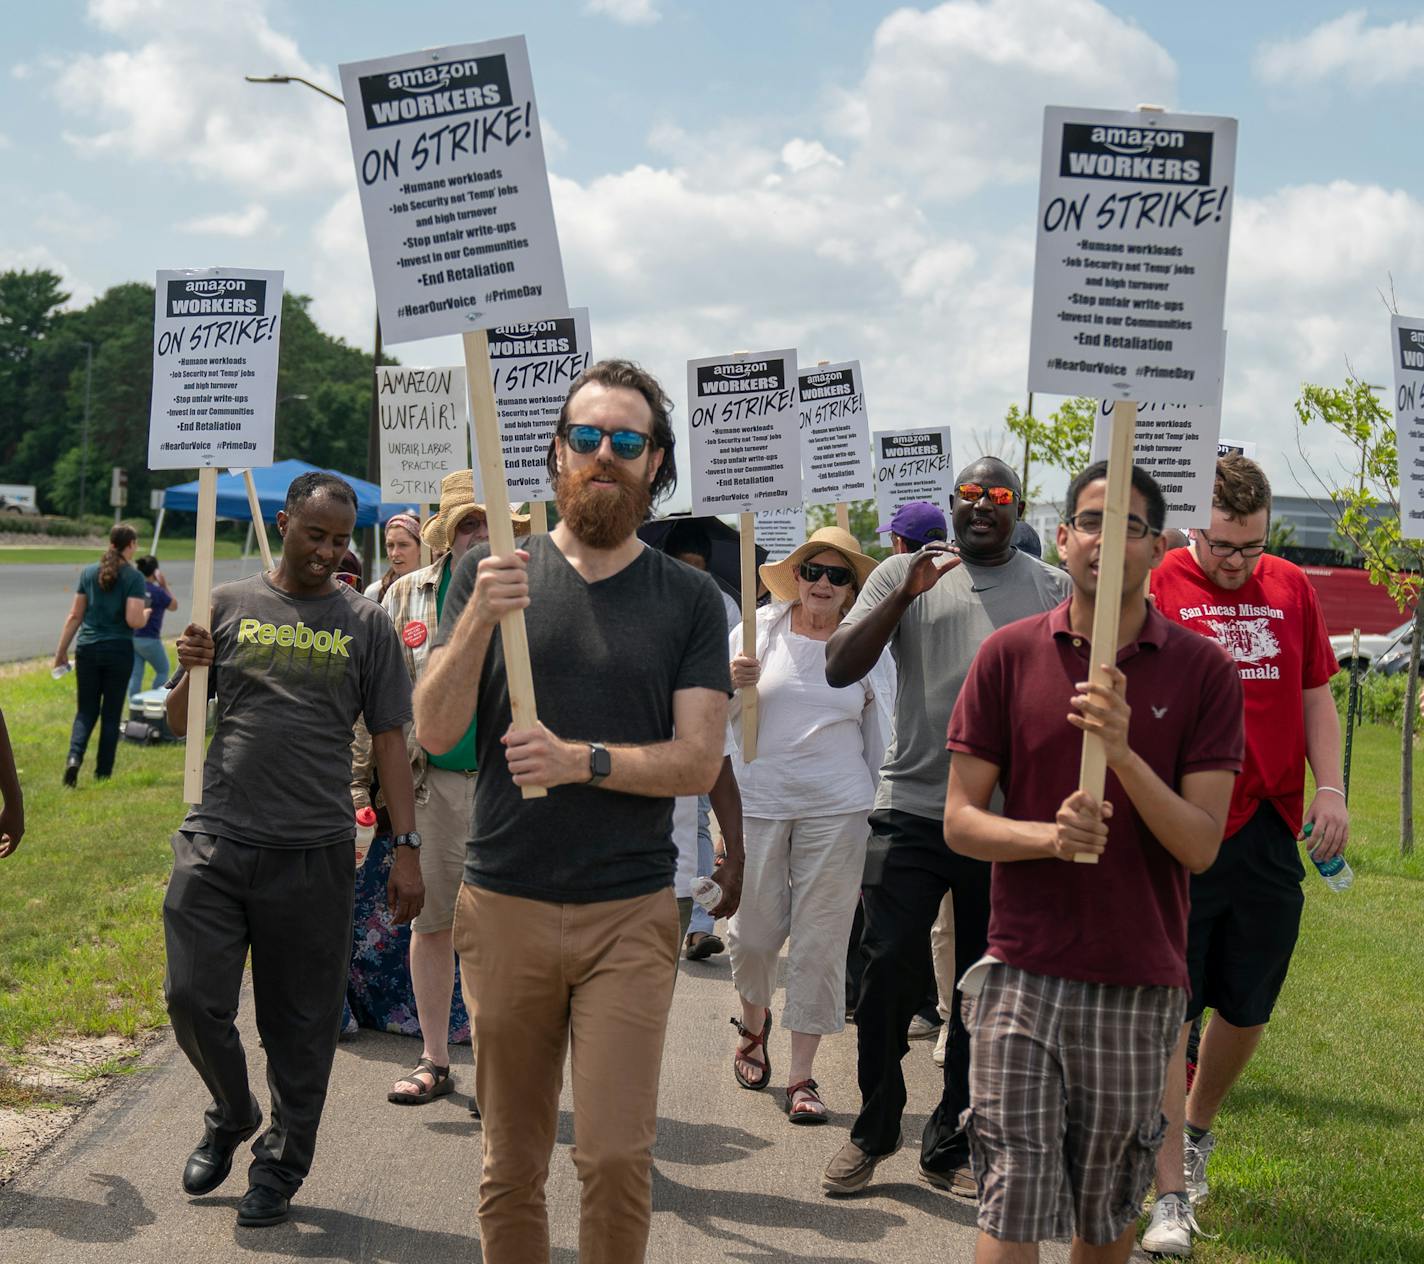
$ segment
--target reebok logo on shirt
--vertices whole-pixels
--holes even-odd
[[[263,622],[255,618],[244,618],[239,621],[237,636],[238,644],[287,647],[350,658],[348,647],[353,637],[340,630],[314,632],[299,620],[295,625]]]

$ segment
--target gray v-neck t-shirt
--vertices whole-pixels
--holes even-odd
[[[949,764],[946,742],[949,717],[980,644],[999,627],[1059,605],[1072,589],[1067,574],[1024,553],[1015,552],[1004,565],[985,567],[963,562],[910,604],[889,643],[898,671],[892,739],[887,749],[875,804],[876,810],[897,810],[938,821],[943,815]],[[899,587],[916,555],[891,555],[870,575],[842,626],[858,622]]]

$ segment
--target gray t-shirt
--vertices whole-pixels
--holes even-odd
[[[212,594],[212,634],[215,644],[216,722],[204,765],[203,802],[191,809],[182,828],[257,846],[306,848],[353,840],[355,831],[350,785],[352,729],[362,713],[372,734],[396,729],[412,721],[411,688],[396,630],[383,609],[343,583],[327,596],[303,599],[279,590],[262,574],[217,587]]]
[[[547,535],[528,538],[530,604],[525,613],[539,720],[560,739],[644,746],[673,738],[673,694],[680,689],[705,688],[731,694],[725,617],[721,594],[711,577],[649,548],[617,574],[596,583],[585,582]],[[467,851],[465,881],[498,893],[558,903],[608,902],[643,895],[674,884],[677,853],[672,836],[673,799],[627,794],[577,784],[556,786],[543,798],[525,800],[511,778],[500,739],[510,726],[511,714],[501,635],[496,629],[484,662],[477,703],[477,748],[480,771],[476,784],[473,837]],[[435,644],[447,641],[470,597],[479,560],[489,555],[488,544],[471,549],[454,569]]]
[[[1001,626],[1057,606],[1071,591],[1071,582],[1066,574],[1017,550],[1003,566],[983,567],[963,561],[906,609],[889,644],[898,669],[893,729],[875,802],[876,810],[894,809],[938,821],[943,815],[949,763],[946,741],[950,715],[976,652],[987,636]],[[889,556],[868,578],[843,625],[858,622],[900,586],[916,555]]]

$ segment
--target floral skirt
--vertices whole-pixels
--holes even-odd
[[[386,901],[386,890],[393,857],[390,835],[375,836],[356,875],[353,944],[342,1035],[352,1036],[362,1027],[410,1036],[421,1036],[408,961],[411,932],[409,925],[393,925]],[[468,1044],[471,1040],[470,1026],[463,1000],[457,963],[449,1026],[449,1043]]]

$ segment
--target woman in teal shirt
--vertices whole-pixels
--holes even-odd
[[[133,659],[133,632],[146,624],[145,587],[141,574],[131,565],[137,535],[131,527],[117,524],[110,533],[108,548],[100,561],[84,568],[79,578],[73,604],[63,628],[54,659],[55,668],[68,668],[68,647],[78,631],[75,659],[78,703],[63,781],[67,787],[75,786],[87,744],[96,722],[101,724],[95,776],[106,780],[112,773]]]

